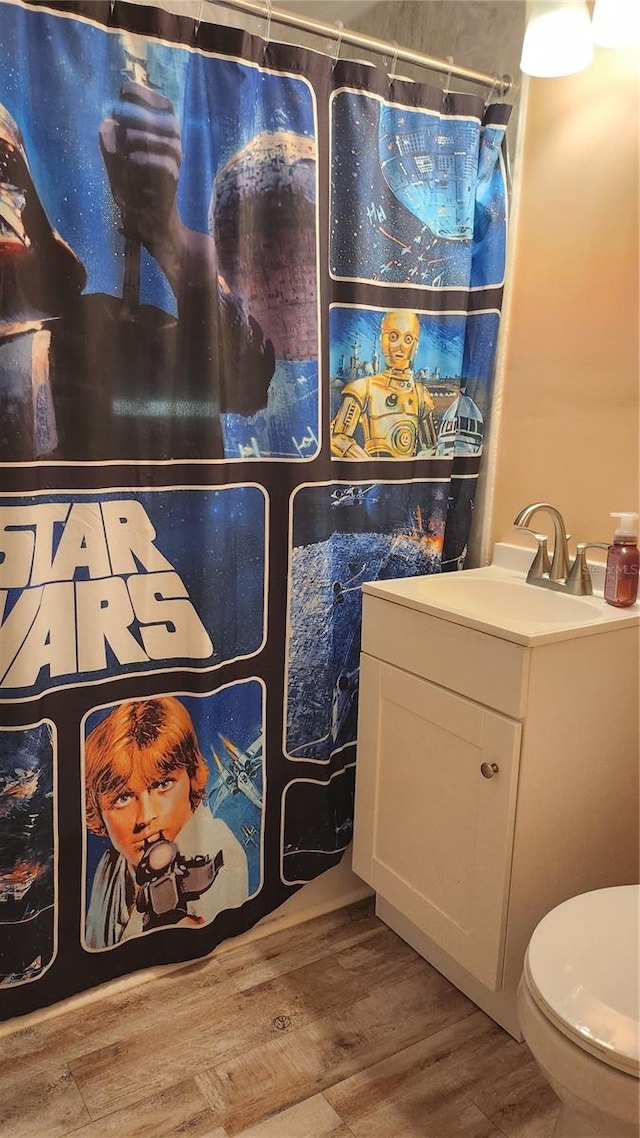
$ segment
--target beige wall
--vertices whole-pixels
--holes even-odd
[[[548,499],[560,508],[570,531],[577,540],[609,539],[613,529],[609,511],[638,509],[639,360],[638,127],[639,63],[629,52],[597,50],[595,63],[585,72],[561,79],[531,80],[524,115],[523,145],[518,158],[519,206],[511,267],[510,298],[506,306],[500,366],[501,412],[493,430],[495,457],[492,511],[487,529],[491,541],[515,537],[511,522],[523,504]]]

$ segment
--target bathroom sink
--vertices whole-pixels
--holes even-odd
[[[589,598],[576,597],[503,577],[474,576],[473,570],[456,574],[445,574],[420,579],[416,589],[416,596],[435,603],[439,606],[481,617],[492,622],[515,621],[527,624],[563,625],[596,621],[600,619],[602,602]]]
[[[364,591],[415,609],[525,645],[592,634],[603,630],[603,624],[614,628],[640,624],[640,606],[636,605],[628,609],[618,609],[606,604],[601,596],[579,596],[527,583],[526,575],[531,553],[505,545],[496,547],[493,564],[484,568],[367,584],[362,587]],[[524,562],[515,569],[520,554],[524,554]]]

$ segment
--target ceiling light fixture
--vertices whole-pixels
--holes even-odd
[[[597,46],[608,48],[624,48],[640,46],[640,5],[637,0],[596,0],[592,20],[592,39]]]
[[[585,0],[532,0],[529,6],[529,15],[524,40],[520,69],[527,75],[546,78],[569,75],[587,68],[593,59],[593,45],[590,15]]]

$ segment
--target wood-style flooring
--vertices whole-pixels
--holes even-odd
[[[559,1104],[539,1074],[527,1048],[510,1037],[375,917],[369,900],[259,939],[229,947],[203,962],[18,1031],[0,1040],[0,1138],[181,1138],[550,1138]]]

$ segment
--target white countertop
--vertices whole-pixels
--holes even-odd
[[[500,542],[495,546],[493,563],[485,568],[368,583],[362,586],[364,593],[525,646],[605,633],[628,627],[640,628],[640,604],[626,608],[617,608],[606,603],[601,595],[579,596],[526,583],[526,573],[532,558],[530,550]],[[598,589],[596,572],[594,588]]]

